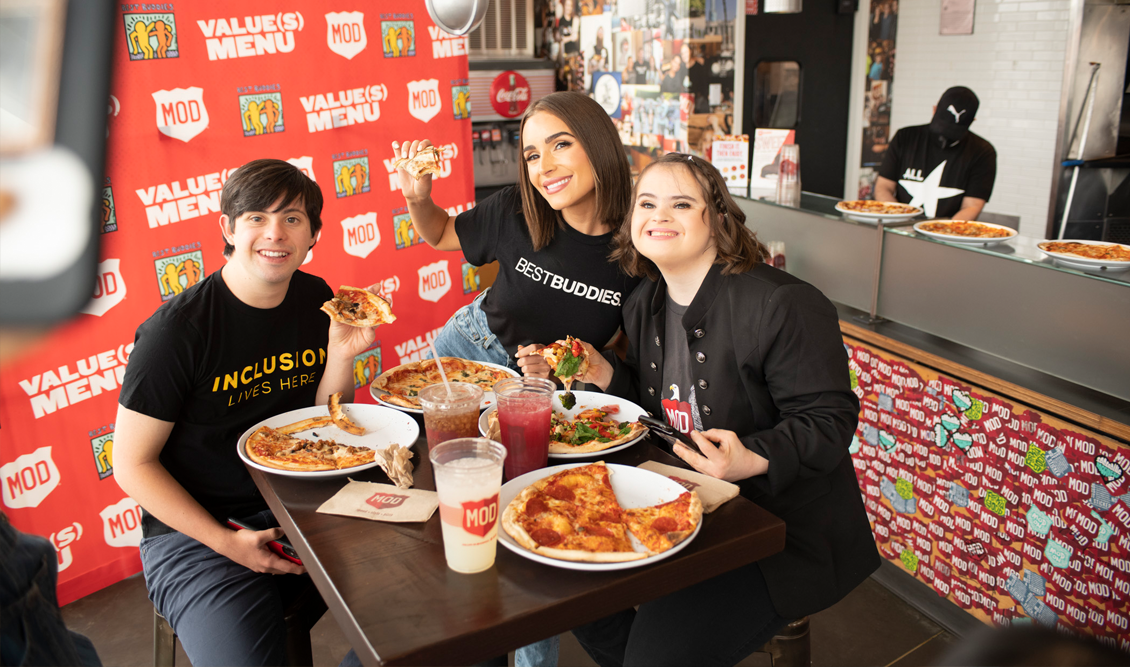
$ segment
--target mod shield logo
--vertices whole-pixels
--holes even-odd
[[[471,110],[470,89],[470,85],[452,85],[452,102],[454,119],[458,120],[471,118]]]
[[[366,503],[378,510],[388,508],[400,507],[410,497],[403,495],[379,492],[366,500]]]
[[[332,12],[325,14],[327,25],[327,45],[331,51],[349,60],[353,58],[365,49],[367,45],[367,37],[364,26],[364,13],[359,11],[352,12]]]
[[[177,44],[177,33],[174,15],[171,11],[160,13],[123,13],[123,19],[129,57],[131,61],[140,60],[174,58],[179,57],[179,48]]]
[[[109,183],[109,179],[107,179],[107,184],[102,189],[102,211],[101,230],[103,234],[117,231],[118,226],[112,188]]]
[[[414,22],[410,20],[392,20],[390,21],[381,21],[381,30],[383,45],[383,53],[385,57],[408,57],[416,55],[415,44]]]
[[[407,82],[409,105],[409,113],[414,117],[426,123],[436,116],[441,110],[441,99],[439,92],[437,78]]]
[[[141,508],[132,498],[126,497],[117,503],[106,507],[99,514],[102,519],[104,530],[103,534],[106,544],[113,547],[138,547],[142,538],[141,521]]]
[[[167,301],[192,286],[198,283],[204,274],[203,254],[200,248],[192,251],[162,256],[155,260],[154,264],[162,301]],[[194,246],[201,246],[197,242]]]
[[[51,446],[39,448],[33,452],[17,457],[13,462],[0,466],[0,481],[4,505],[13,509],[38,507],[43,501],[59,484],[60,474],[51,457]]]
[[[360,157],[353,157],[333,161],[333,171],[335,175],[335,189],[338,198],[346,197],[369,192],[370,188],[369,161],[368,157],[364,155]]]
[[[283,106],[281,92],[268,92],[270,93],[247,94],[238,96],[239,101],[243,131],[245,137],[253,136],[284,131]]]
[[[393,223],[396,248],[399,250],[425,242],[415,229],[409,213],[400,213],[393,216]]]
[[[80,312],[97,316],[101,316],[120,303],[125,299],[127,290],[126,285],[120,270],[120,259],[107,259],[100,263],[97,270],[96,280],[92,299]]]
[[[462,527],[468,533],[481,537],[486,537],[496,525],[498,514],[499,494],[479,501],[461,503],[462,515]]]
[[[354,380],[356,389],[369,385],[381,374],[381,354],[379,341],[376,346],[355,357],[353,369]]]
[[[343,230],[343,249],[347,254],[364,259],[380,245],[380,236],[377,224],[377,214],[373,212],[363,214],[341,220]]]
[[[155,113],[157,129],[167,136],[186,142],[194,138],[207,128],[209,121],[208,113],[203,100],[203,90],[197,87],[155,91],[152,95],[155,103]]]
[[[313,169],[313,158],[310,156],[304,156],[297,158],[291,158],[286,161],[297,168],[310,179],[316,182],[316,180]]]
[[[461,264],[463,280],[462,281],[464,294],[468,294],[479,291],[480,287],[480,277],[478,272],[478,268],[465,261]]]
[[[451,289],[451,280],[449,274],[447,260],[441,260],[434,263],[423,266],[418,269],[419,283],[418,290],[420,299],[435,303]]]
[[[114,433],[111,431],[90,439],[93,455],[100,481],[113,475],[113,443]]]

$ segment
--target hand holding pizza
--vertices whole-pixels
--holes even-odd
[[[268,542],[284,537],[284,531],[278,527],[260,531],[246,530],[228,531],[227,540],[217,551],[228,558],[258,573],[275,574],[306,574],[305,567],[285,559],[270,551],[267,546]]]
[[[553,370],[544,358],[539,353],[546,346],[538,344],[531,344],[531,345],[519,347],[516,356],[518,365],[522,370],[523,374],[530,377],[549,378]]]
[[[327,352],[332,353],[336,351],[345,357],[353,358],[366,350],[374,342],[376,333],[375,327],[358,327],[331,320],[329,330],[328,348]]]
[[[409,171],[407,162],[403,162],[397,168],[400,190],[408,201],[430,199],[432,184],[432,177],[414,177]],[[398,160],[410,160],[415,157],[420,150],[432,147],[431,142],[427,139],[409,141],[402,143],[393,140],[392,145],[394,152],[394,157]]]
[[[745,447],[734,431],[720,429],[711,429],[703,432],[691,431],[690,436],[704,454],[698,454],[682,444],[676,444],[673,449],[674,453],[700,472],[725,481],[733,482],[768,473],[768,460]]]
[[[587,342],[577,341],[585,349],[588,365],[584,373],[572,378],[577,381],[597,385],[602,391],[606,390],[613,377],[613,368],[600,352]]]

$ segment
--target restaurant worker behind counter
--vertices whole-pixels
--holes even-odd
[[[504,188],[455,217],[433,202],[431,175],[415,179],[400,167],[399,180],[415,229],[428,244],[440,250],[461,251],[468,262],[478,267],[498,259],[499,269],[495,284],[451,317],[434,341],[438,354],[509,366],[528,375],[548,377],[550,369],[532,343],[574,335],[602,346],[613,341],[620,327],[622,302],[638,282],[608,261],[613,233],[628,212],[631,187],[629,166],[614,126],[600,104],[580,93],[564,92],[547,95],[531,105],[520,123],[524,169],[519,169],[519,185]],[[411,158],[431,143],[426,140],[392,144],[398,158]]]
[[[601,666],[734,665],[761,646],[787,623],[829,607],[852,590],[880,565],[848,450],[857,424],[859,404],[849,385],[848,361],[833,305],[814,287],[764,263],[769,253],[745,225],[745,215],[730,196],[721,175],[708,161],[670,152],[644,169],[635,188],[632,214],[617,233],[614,255],[626,272],[648,277],[625,302],[624,319],[629,348],[626,361],[589,349],[591,366],[582,380],[629,399],[690,435],[704,455],[677,444],[673,451],[700,472],[738,484],[743,495],[781,518],[786,524],[785,548],[779,554],[573,630],[583,647]]]
[[[979,106],[979,99],[969,88],[953,87],[945,91],[934,108],[931,124],[901,128],[894,136],[883,158],[875,188],[875,199],[879,201],[899,202],[921,207],[929,218],[975,221],[992,194],[997,165],[996,152],[992,144],[969,130]]]
[[[344,402],[353,400],[352,360],[374,340],[375,330],[333,322],[318,308],[334,294],[324,280],[297,270],[319,236],[323,198],[318,186],[293,166],[280,160],[260,159],[240,167],[223,185],[220,225],[227,265],[166,303],[138,328],[133,352],[122,384],[115,430],[115,480],[143,508],[141,558],[150,599],[172,626],[193,665],[285,665],[285,607],[298,596],[313,589],[305,569],[270,552],[265,543],[283,536],[235,449],[240,435],[257,422],[283,412],[327,403],[330,394],[342,391]],[[222,523],[231,516],[266,530],[231,530]]]

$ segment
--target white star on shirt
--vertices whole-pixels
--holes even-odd
[[[942,161],[922,182],[900,179],[899,183],[913,198],[908,205],[922,207],[927,217],[931,218],[935,216],[939,199],[949,198],[964,193],[963,189],[944,187],[939,185],[945,167],[948,161]]]

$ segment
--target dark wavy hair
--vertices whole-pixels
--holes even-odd
[[[271,207],[281,199],[279,211],[300,200],[310,222],[312,236],[316,238],[322,226],[320,215],[323,207],[323,197],[318,185],[295,166],[285,161],[276,159],[256,159],[240,167],[226,180],[222,189],[220,206],[221,212],[229,218],[228,226],[230,232],[234,233],[237,218],[248,211],[273,212]],[[224,256],[229,258],[234,251],[234,247],[225,240]]]
[[[523,117],[520,130],[523,137],[527,120],[538,112],[548,113],[563,121],[585,152],[591,165],[595,186],[596,218],[616,229],[631,207],[631,185],[630,166],[618,133],[605,110],[592,98],[578,92],[558,92],[542,97],[531,105]],[[561,216],[535,188],[524,165],[519,166],[519,189],[521,193],[523,211],[535,250],[540,250],[552,241],[556,227],[566,224]]]
[[[745,225],[746,217],[729,192],[719,171],[708,161],[691,155],[671,152],[664,155],[642,170],[632,191],[631,206],[635,205],[639,184],[648,170],[658,167],[687,169],[699,185],[706,205],[707,223],[714,236],[717,254],[714,263],[723,265],[723,274],[730,275],[750,271],[757,263],[769,260],[769,251],[757,238],[755,233]],[[632,241],[631,232],[632,211],[629,210],[614,237],[610,260],[618,263],[623,272],[632,276],[645,276],[656,281],[660,273],[654,263],[638,252]]]

